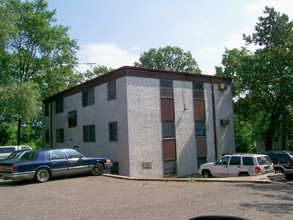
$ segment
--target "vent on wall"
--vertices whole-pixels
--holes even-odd
[[[219,83],[218,86],[219,90],[223,90],[227,89],[227,85],[224,83]]]
[[[230,122],[229,119],[221,119],[220,122],[221,126],[225,126],[229,125]]]
[[[145,169],[152,169],[152,162],[142,162],[142,168]]]

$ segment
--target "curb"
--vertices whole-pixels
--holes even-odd
[[[187,178],[158,178],[137,178],[133,177],[116,175],[112,174],[103,174],[103,176],[108,177],[110,177],[120,179],[138,181],[154,181],[171,182],[169,181],[176,182],[230,182],[251,183],[271,183],[274,181],[284,181],[285,179],[283,174],[273,174],[256,176],[244,177],[238,177],[228,178],[230,177],[224,178],[193,178],[195,177]]]

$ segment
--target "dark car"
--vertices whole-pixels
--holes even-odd
[[[0,162],[7,160],[9,160],[13,159],[17,160],[28,150],[18,150],[13,152],[11,154],[5,158],[0,159]]]
[[[102,175],[104,170],[109,170],[112,166],[110,159],[94,157],[95,158],[88,158],[84,156],[78,152],[72,149],[56,149],[54,150],[34,150],[25,152],[18,160],[13,159],[0,162],[0,178],[5,179],[35,179],[36,182],[46,182],[52,177],[90,173],[96,176]]]
[[[274,164],[274,169],[276,173],[283,173],[286,175],[293,175],[293,159],[291,155],[287,152],[283,151],[265,151],[260,153],[268,155]]]

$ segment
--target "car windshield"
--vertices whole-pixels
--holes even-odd
[[[262,157],[257,157],[257,158],[259,165],[270,165],[272,163],[268,156],[260,156]]]
[[[228,165],[228,164],[230,157],[231,156],[225,156],[223,157],[216,162],[216,165]]]
[[[34,151],[30,152],[26,152],[21,156],[19,160],[35,160],[36,156],[37,156],[37,152],[32,152]]]

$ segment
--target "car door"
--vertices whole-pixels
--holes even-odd
[[[230,161],[228,167],[228,175],[231,176],[239,176],[239,173],[241,169],[241,156],[231,156]]]
[[[215,164],[212,171],[212,175],[215,177],[224,177],[228,176],[228,165],[230,158],[230,156],[225,156],[221,158],[215,163]]]
[[[89,169],[87,165],[83,163],[83,158],[84,156],[78,152],[74,150],[70,149],[66,149],[65,152],[66,155],[69,162],[68,170],[69,174],[77,174],[84,173],[88,172]]]
[[[63,151],[61,150],[51,150],[53,151],[49,151],[50,165],[50,166],[52,173],[53,176],[60,176],[67,175],[68,173],[69,162],[66,157]]]

